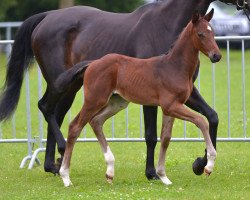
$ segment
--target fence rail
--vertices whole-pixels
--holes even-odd
[[[245,55],[245,47],[244,45],[246,40],[250,40],[250,36],[230,36],[225,37],[216,37],[216,41],[226,41],[227,63],[227,88],[224,89],[228,91],[227,95],[228,111],[227,109],[228,115],[227,126],[228,128],[227,133],[227,137],[220,137],[216,140],[223,142],[250,142],[250,136],[247,132],[246,101],[246,87],[245,72],[246,68]],[[44,144],[46,140],[43,135],[43,118],[41,112],[37,113],[39,120],[38,127],[39,125],[39,136],[35,138],[32,133],[30,101],[30,80],[29,73],[26,73],[25,80],[25,98],[26,106],[27,130],[24,129],[23,131],[27,132],[27,137],[19,139],[16,138],[16,118],[14,114],[11,125],[12,127],[12,134],[3,132],[0,123],[0,143],[28,143],[28,154],[23,160],[20,166],[22,169],[28,160],[31,160],[28,168],[31,169],[35,162],[39,164],[40,163],[37,157],[37,153],[45,151]],[[241,81],[242,93],[242,116],[243,135],[240,137],[232,137],[231,134],[231,111],[230,113],[231,105],[231,92],[230,82],[231,84],[230,75],[230,41],[237,41],[241,41],[241,53],[242,51],[241,65],[242,83]],[[115,142],[140,142],[145,141],[143,134],[144,130],[143,125],[142,106],[140,106],[139,117],[140,115],[140,120],[138,124],[140,130],[137,137],[130,137],[128,128],[129,112],[127,108],[126,112],[125,121],[126,125],[125,130],[125,137],[116,137],[114,128],[115,122],[113,117],[111,124],[111,128],[112,136],[106,140],[108,141]],[[184,121],[183,135],[182,137],[174,138],[170,141],[181,142],[185,141],[190,142],[199,142],[204,140],[199,133],[199,137],[187,137],[186,123]],[[212,94],[213,99],[212,104],[215,109],[215,101],[216,103],[215,94],[216,89],[215,84],[215,76],[214,63],[212,66],[212,81],[213,85]],[[38,67],[38,94],[39,100],[42,96],[42,76],[40,71]],[[78,139],[78,142],[97,142],[96,138],[92,138],[86,137],[86,130],[84,130],[82,138]],[[11,45],[13,42],[13,40],[0,40],[0,44],[5,45]],[[38,145],[38,149],[34,150],[33,147],[34,144]],[[198,81],[198,88],[200,88],[200,75]],[[8,137],[4,139],[3,135],[6,137],[6,133]],[[11,134],[13,138],[9,138]]]

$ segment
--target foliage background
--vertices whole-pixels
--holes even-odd
[[[17,0],[1,0],[0,3],[0,21],[22,21],[26,19],[28,17],[37,13],[55,9],[58,9],[60,4],[60,0],[21,0],[23,1]],[[143,0],[74,0],[73,4],[76,5],[86,5],[96,7],[104,10],[116,12],[128,12],[132,11],[137,7],[145,3],[145,1]]]

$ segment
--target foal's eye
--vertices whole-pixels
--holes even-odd
[[[205,37],[204,33],[200,32],[198,32],[198,35],[200,38]]]

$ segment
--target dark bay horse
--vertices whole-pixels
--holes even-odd
[[[193,11],[198,10],[205,14],[209,5],[214,0],[165,0],[161,2],[148,4],[139,8],[132,13],[122,14],[110,13],[89,7],[81,6],[41,13],[33,16],[24,21],[16,36],[7,70],[6,81],[0,101],[0,121],[8,118],[14,111],[18,102],[24,73],[28,68],[30,61],[35,57],[40,67],[47,84],[47,88],[43,98],[39,101],[38,105],[48,123],[47,141],[44,168],[46,172],[58,173],[58,168],[55,164],[55,146],[57,142],[59,153],[63,156],[65,149],[65,141],[60,130],[64,117],[73,102],[76,93],[82,85],[81,79],[76,81],[66,93],[58,94],[54,92],[54,84],[57,77],[63,72],[80,61],[97,59],[109,53],[119,53],[130,56],[141,58],[147,58],[163,54],[169,50],[172,44],[191,18]],[[145,137],[147,146],[146,177],[149,179],[157,178],[154,165],[154,151],[157,141],[156,125],[157,115],[157,106],[144,106]],[[218,120],[217,114],[203,99],[196,88],[194,87],[191,95],[185,105],[203,114],[209,120],[209,132],[214,146],[216,147],[216,143]],[[196,174],[201,174],[207,162],[206,155],[202,158],[199,158],[195,161],[193,169]],[[242,5],[249,9],[250,0],[221,0],[222,2]],[[198,66],[192,81],[195,81],[199,68]]]
[[[146,105],[161,106],[163,113],[163,123],[162,127],[160,152],[158,165],[156,171],[163,183],[168,185],[172,183],[167,177],[165,171],[165,157],[167,148],[171,138],[172,126],[175,118],[189,121],[196,125],[202,132],[204,137],[207,149],[207,164],[204,169],[205,175],[210,175],[213,169],[216,156],[216,151],[211,141],[209,134],[209,126],[207,122],[203,117],[187,108],[184,105],[192,92],[193,88],[193,78],[198,62],[199,51],[208,56],[213,63],[218,62],[221,58],[220,52],[214,38],[214,33],[209,23],[213,15],[213,9],[205,16],[201,18],[197,11],[193,15],[192,19],[187,26],[182,32],[176,43],[169,53],[165,55],[144,59],[135,58],[117,54],[109,54],[89,64],[85,64],[72,68],[64,73],[57,83],[61,91],[64,91],[71,83],[76,74],[81,75],[84,80],[84,104],[81,110],[70,124],[64,157],[60,170],[60,174],[65,186],[69,186],[72,184],[70,180],[69,173],[70,162],[74,145],[81,132],[85,125],[89,122],[94,131],[103,151],[107,166],[106,177],[108,182],[112,182],[114,175],[114,164],[115,160],[112,152],[108,145],[102,130],[103,124],[96,123],[96,118],[103,122],[107,119],[106,110],[114,108],[109,102],[111,96],[115,93],[119,94],[121,98],[116,99],[116,103],[123,105],[132,102],[139,104]],[[85,74],[81,69],[81,68],[85,70]],[[75,71],[76,68],[80,70]]]

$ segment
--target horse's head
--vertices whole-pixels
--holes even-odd
[[[238,10],[242,10],[244,9],[249,11],[250,13],[250,0],[219,0],[222,2],[228,4],[232,4],[236,5],[236,6]]]
[[[191,21],[192,26],[191,30],[192,35],[192,39],[194,43],[194,46],[207,56],[208,56],[213,63],[218,62],[221,58],[221,54],[217,44],[214,38],[214,32],[209,22],[212,19],[214,11],[213,8],[208,14],[203,17],[201,17],[199,13],[195,12],[192,17],[192,23]]]

